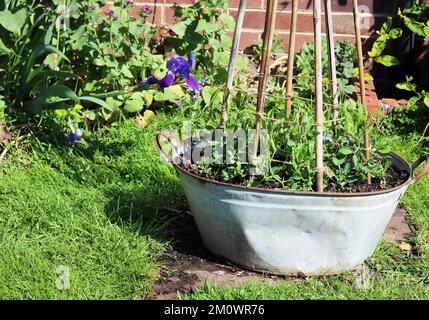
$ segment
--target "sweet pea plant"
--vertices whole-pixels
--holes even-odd
[[[398,8],[398,16],[401,24],[395,27],[392,17],[388,17],[386,21],[377,32],[378,36],[377,40],[373,44],[372,50],[368,52],[369,57],[375,62],[383,65],[387,67],[392,67],[400,64],[399,59],[394,56],[385,53],[389,41],[395,40],[400,38],[404,35],[404,30],[411,32],[414,36],[429,40],[429,20],[423,17],[429,13],[429,3],[424,1],[417,0],[411,7],[403,9]],[[420,105],[424,105],[429,107],[429,92],[419,87],[414,81],[414,76],[408,75],[404,81],[397,84],[396,86],[398,89],[408,91],[412,96],[409,100],[408,107],[413,108]]]

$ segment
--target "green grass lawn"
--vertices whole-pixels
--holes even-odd
[[[159,272],[157,258],[164,253],[169,241],[164,232],[173,217],[159,208],[179,206],[183,203],[183,192],[172,168],[163,164],[153,146],[155,132],[177,120],[160,115],[151,129],[138,129],[131,120],[122,122],[118,128],[85,137],[85,141],[70,148],[57,137],[57,143],[51,144],[53,137],[23,139],[19,147],[12,147],[0,164],[0,299],[137,299],[147,297]],[[429,276],[429,178],[425,178],[419,185],[411,187],[401,203],[409,212],[413,221],[420,227],[412,242],[421,254],[417,256],[401,252],[397,246],[381,242],[374,256],[365,263],[370,274],[362,286],[352,273],[324,278],[311,278],[303,282],[287,280],[277,285],[255,283],[233,288],[217,288],[208,284],[190,295],[183,295],[182,299],[253,299],[406,298],[429,298],[428,282]],[[392,137],[393,148],[411,160],[416,158],[415,137]],[[70,289],[62,290],[57,288],[65,268],[70,272]]]
[[[12,148],[0,165],[0,299],[120,299],[143,298],[150,293],[151,287],[158,274],[159,266],[156,261],[167,245],[163,230],[171,217],[156,208],[172,206],[183,198],[180,184],[171,168],[162,164],[153,146],[154,134],[157,128],[141,130],[137,128],[132,121],[127,121],[109,132],[85,137],[86,143],[79,143],[72,148],[64,144],[56,146],[31,137],[27,146]],[[59,290],[56,283],[65,284],[61,277],[65,267],[69,269],[71,287],[67,290]]]

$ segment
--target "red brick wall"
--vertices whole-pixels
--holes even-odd
[[[362,34],[364,39],[371,38],[371,34],[385,21],[385,17],[390,15],[395,12],[395,8],[399,2],[404,0],[360,0],[359,3],[362,13]],[[266,0],[248,0],[247,5],[244,22],[242,40],[240,46],[242,49],[254,43],[260,38],[263,31],[264,19]],[[353,41],[354,37],[354,30],[351,0],[332,0],[335,39],[348,39]],[[174,3],[184,6],[192,4],[193,0],[135,0],[135,5],[140,6],[146,4],[150,5],[155,12],[153,22],[157,23],[168,24],[173,22],[173,11],[171,7]],[[312,6],[312,0],[299,0],[299,12],[297,42],[297,50],[299,50],[304,42],[312,41],[313,37]],[[277,36],[284,39],[285,49],[287,48],[289,35],[290,20],[291,0],[279,0],[279,7],[277,13],[277,20],[276,27]],[[239,0],[229,0],[229,11],[232,16],[236,16]]]

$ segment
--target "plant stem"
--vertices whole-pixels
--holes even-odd
[[[317,133],[316,140],[316,184],[317,192],[323,192],[323,120],[323,90],[322,48],[321,14],[321,0],[314,0],[314,5],[313,9],[314,13],[314,39],[315,61],[315,92],[316,90],[315,99],[315,107],[316,129]]]
[[[272,41],[275,24],[276,16],[276,11],[278,0],[267,0],[267,8],[265,20],[262,55],[261,59],[260,72],[260,76],[258,86],[258,93],[256,111],[256,125],[255,134],[252,153],[251,154],[251,161],[256,160],[259,146],[259,140],[261,132],[263,117],[264,113],[265,95],[267,79],[269,71],[269,61],[271,53]]]
[[[286,114],[286,118],[289,118],[291,113],[292,101],[293,79],[293,73],[295,53],[296,41],[297,18],[298,12],[298,8],[299,0],[293,0],[291,24],[290,34],[288,56],[287,76],[286,93],[286,108],[285,112]]]
[[[336,120],[338,117],[338,104],[339,104],[337,91],[338,89],[336,63],[335,49],[334,34],[332,16],[331,0],[324,0],[325,8],[325,14],[326,26],[327,42],[329,58],[328,57],[329,66],[330,88],[331,93],[332,97],[332,103],[334,107],[333,120]]]
[[[356,42],[358,57],[359,72],[360,88],[360,100],[364,108],[366,113],[367,113],[365,97],[366,96],[365,87],[365,80],[363,58],[363,53],[361,37],[360,28],[360,15],[358,5],[358,0],[353,0],[353,9],[355,30]],[[364,146],[365,158],[367,161],[370,160],[370,152],[369,133],[367,128],[365,128],[364,137]],[[367,180],[368,184],[371,184],[371,176],[369,172],[367,175]]]
[[[240,0],[237,16],[236,24],[234,33],[233,40],[228,68],[226,87],[224,101],[222,106],[221,115],[221,120],[218,128],[224,128],[225,124],[228,119],[227,109],[230,103],[233,87],[233,82],[236,65],[236,59],[237,57],[242,28],[247,0]]]

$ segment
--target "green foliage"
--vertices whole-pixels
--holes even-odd
[[[200,1],[196,1],[193,5],[184,7],[176,6],[175,11],[176,22],[171,28],[175,35],[166,38],[166,45],[172,48],[180,55],[186,55],[190,50],[194,51],[200,72],[197,76],[204,76],[207,83],[211,85],[224,83],[226,79],[226,72],[229,60],[229,51],[232,44],[232,40],[229,34],[235,29],[235,22],[233,17],[226,13],[227,4],[227,0],[204,0]],[[237,72],[247,71],[248,65],[248,60],[242,56],[239,56],[237,62]]]
[[[70,61],[59,49],[51,45],[55,20],[50,14],[40,13],[40,7],[28,8],[18,1],[15,8],[10,7],[0,12],[1,20],[0,34],[2,41],[0,54],[2,58],[0,64],[0,90],[6,108],[39,112],[46,105],[48,100],[55,97],[72,97],[76,100],[74,92],[63,84],[73,82],[74,74],[68,70]],[[55,62],[53,65],[47,63],[47,58],[54,58]],[[65,67],[68,71],[59,71]]]
[[[350,83],[354,75],[354,67],[356,63],[356,49],[350,41],[342,40],[335,43],[335,48],[337,76],[340,94],[351,95],[354,91],[354,86]],[[313,78],[314,78],[314,43],[305,43],[301,51],[296,57],[296,71],[297,75],[296,80],[296,84],[298,88],[305,90],[307,95],[310,96],[314,90]],[[323,56],[322,55],[324,84],[327,93],[329,90],[329,70],[326,38],[323,38],[322,46]]]
[[[393,28],[393,18],[389,16],[382,26],[381,29],[376,31],[379,36],[374,43],[372,49],[368,53],[369,56],[379,63],[386,66],[392,66],[399,65],[400,62],[397,58],[390,55],[383,55],[383,53],[389,40],[393,40],[402,37],[402,30],[399,28]]]
[[[397,27],[393,27],[393,17],[388,17],[386,21],[377,32],[379,36],[374,43],[372,49],[368,54],[376,62],[388,67],[396,66],[400,64],[400,60],[395,57],[390,55],[382,55],[389,41],[402,37],[404,29],[409,31],[413,34],[422,38],[429,39],[429,21],[423,18],[425,13],[429,10],[429,3],[418,0],[410,7],[404,9],[398,8],[398,16],[401,22],[401,25]],[[405,90],[415,94],[411,99],[410,97],[408,106],[412,108],[416,105],[423,104],[429,107],[429,94],[423,90],[419,90],[416,84],[412,83],[413,77],[408,75],[405,82],[399,83],[395,86],[401,90]]]

